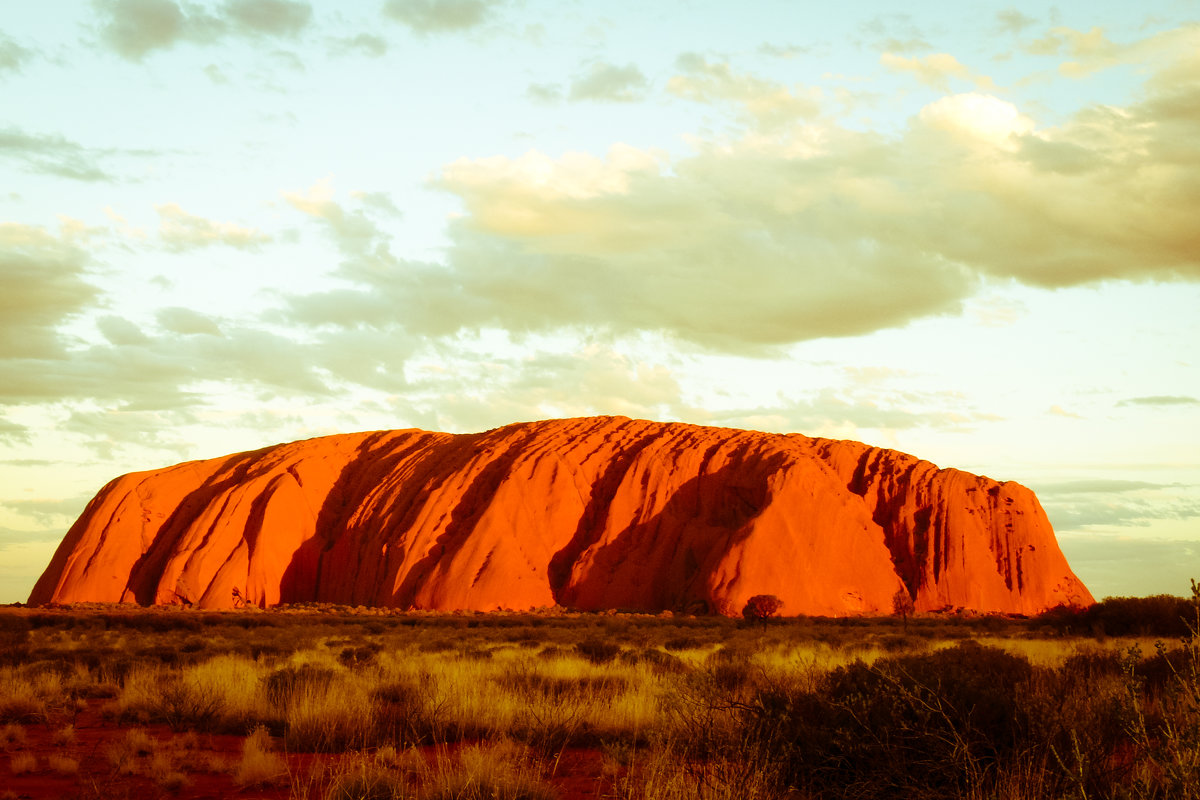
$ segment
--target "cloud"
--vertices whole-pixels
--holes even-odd
[[[1112,494],[1150,490],[1179,488],[1179,484],[1164,484],[1144,481],[1117,479],[1086,479],[1038,484],[1034,487],[1039,497],[1087,494]]]
[[[151,340],[138,326],[124,318],[112,315],[106,315],[97,320],[97,327],[106,340],[116,346],[141,345],[149,344]]]
[[[178,204],[169,203],[154,206],[160,218],[159,232],[161,240],[170,251],[177,252],[198,249],[216,245],[223,245],[246,250],[252,250],[270,241],[270,237],[255,229],[243,227],[230,222],[218,222],[187,213]]]
[[[556,104],[562,100],[563,94],[562,87],[556,84],[546,83],[535,83],[528,86],[526,90],[526,96],[531,100],[535,102],[550,105]]]
[[[28,517],[38,525],[45,527],[56,526],[65,527],[70,525],[73,520],[79,516],[90,499],[90,495],[61,499],[7,500],[0,501],[0,505],[21,516]]]
[[[1073,570],[1098,598],[1106,596],[1144,596],[1148,587],[1159,587],[1158,592],[1181,596],[1188,594],[1189,580],[1196,577],[1196,564],[1200,562],[1200,541],[1084,533],[1067,533],[1058,535],[1059,543]]]
[[[425,420],[424,424],[443,430],[483,430],[517,420],[608,414],[619,414],[636,418],[670,419],[679,417],[681,389],[668,367],[644,362],[606,347],[592,344],[570,353],[534,349],[519,356],[492,357],[470,350],[439,352],[435,363],[424,363],[417,357],[412,366],[413,380],[405,395],[413,400],[413,413]]]
[[[396,210],[389,200],[376,196],[364,195],[357,198],[361,208],[348,211],[333,200],[333,188],[330,180],[324,178],[303,192],[283,192],[282,196],[294,208],[323,223],[340,251],[357,263],[361,269],[376,270],[382,266],[395,266],[397,261],[390,252],[390,243],[376,223],[368,214],[369,210],[378,212],[382,208],[387,215],[395,214]]]
[[[783,45],[778,45],[770,43],[763,43],[757,48],[757,52],[761,54],[773,57],[788,59],[811,53],[812,47],[791,44]]]
[[[32,56],[32,52],[0,32],[0,76],[7,72],[20,72],[23,66]]]
[[[908,58],[885,51],[880,58],[880,63],[890,71],[900,73],[908,72],[912,74],[922,83],[932,88],[942,91],[950,91],[950,78],[969,82],[981,89],[987,90],[994,87],[992,79],[988,76],[976,74],[960,62],[952,55],[945,53],[937,53],[922,57]]]
[[[996,13],[997,28],[1002,32],[1016,35],[1021,33],[1030,26],[1036,23],[1036,19],[1026,15],[1014,8],[1007,8]]]
[[[1057,416],[1070,419],[1085,419],[1080,414],[1067,410],[1057,404],[1051,406],[1046,413],[1053,416]]]
[[[764,127],[749,113],[743,138],[714,143],[693,139],[694,153],[672,160],[659,153],[616,144],[604,158],[581,153],[462,159],[446,166],[433,184],[458,198],[464,212],[451,221],[445,263],[425,264],[398,258],[386,228],[334,201],[328,184],[287,196],[292,205],[324,225],[343,253],[338,275],[348,284],[334,291],[288,298],[284,314],[304,324],[393,326],[417,337],[439,337],[491,328],[523,332],[584,331],[611,338],[649,333],[714,351],[759,355],[804,340],[865,334],[934,315],[956,314],[986,280],[1011,280],[1035,287],[1069,287],[1109,280],[1200,280],[1200,237],[1193,219],[1200,192],[1193,165],[1200,162],[1200,70],[1190,82],[1148,83],[1143,98],[1123,108],[1088,107],[1054,128],[1043,127],[1014,104],[981,92],[945,96],[925,107],[895,136],[844,129],[830,118],[784,116]],[[731,97],[742,108],[777,88],[694,56],[681,65],[697,82],[673,90],[715,103]]]
[[[457,32],[474,28],[485,22],[490,12],[490,5],[484,0],[387,0],[382,10],[385,16],[408,27],[415,32],[424,34]]]
[[[777,397],[775,403],[751,408],[737,408],[718,411],[691,409],[687,417],[709,424],[830,436],[841,438],[861,436],[863,430],[888,432],[936,428],[953,431],[969,431],[982,422],[995,421],[997,417],[965,407],[958,394],[947,392],[904,392],[884,391],[875,386],[864,389],[824,389],[805,397]]]
[[[161,308],[157,313],[156,318],[160,327],[169,332],[182,335],[207,335],[218,336],[222,335],[219,327],[211,318],[196,311],[180,307]]]
[[[791,89],[781,84],[743,73],[736,73],[725,62],[712,62],[696,53],[684,53],[677,59],[676,66],[683,74],[672,77],[667,86],[668,91],[682,98],[697,102],[712,104],[732,104],[740,108],[746,121],[761,130],[775,130],[814,118],[820,113],[822,95],[819,89],[802,87]]]
[[[930,50],[931,46],[924,31],[914,24],[912,16],[906,13],[893,13],[880,15],[859,26],[870,39],[869,46],[874,50],[894,52],[916,52]]]
[[[382,37],[372,34],[362,33],[354,36],[335,39],[332,46],[332,51],[339,55],[356,54],[378,59],[388,53],[388,41]]]
[[[100,24],[100,42],[120,56],[131,61],[140,61],[154,51],[169,49],[181,42],[211,44],[230,36],[257,38],[261,37],[292,38],[299,36],[310,24],[312,13],[308,3],[285,0],[228,0],[211,12],[204,7],[167,0],[96,0]]]
[[[638,68],[631,64],[623,66],[605,63],[597,63],[590,66],[586,72],[572,81],[568,95],[570,100],[577,101],[585,100],[611,102],[635,102],[641,98],[647,86],[647,80]]]
[[[1085,479],[1085,480],[1051,483],[1037,488],[1048,516],[1056,530],[1067,531],[1119,527],[1144,527],[1157,520],[1185,520],[1200,517],[1200,502],[1189,487],[1179,484],[1167,484],[1128,480]]]
[[[181,329],[198,322],[164,309],[162,335],[114,315],[101,316],[96,323],[102,339],[82,347],[38,357],[13,357],[0,359],[0,405],[16,406],[49,402],[74,403],[86,401],[107,410],[182,412],[204,407],[211,385],[241,387],[265,397],[329,397],[332,393],[331,383],[365,373],[386,357],[391,364],[400,363],[410,350],[401,335],[375,346],[352,340],[348,333],[336,330],[323,337],[315,333],[301,343],[291,336],[247,326],[226,325],[219,335],[201,335]]]
[[[18,444],[16,443],[28,444],[31,442],[29,428],[25,426],[7,419],[4,413],[0,410],[0,442],[5,442],[11,444]]]
[[[1200,405],[1200,399],[1191,396],[1173,395],[1155,395],[1130,398],[1119,402],[1118,407],[1134,406],[1166,407]]]
[[[171,0],[100,0],[97,5],[102,17],[101,40],[117,54],[129,60],[140,60],[153,50],[170,48],[186,33],[186,17],[177,4]]]
[[[56,328],[95,302],[100,293],[87,277],[88,258],[85,251],[75,244],[67,234],[56,236],[42,228],[0,222],[0,359],[53,358],[61,356],[62,348]]]
[[[101,158],[113,151],[93,150],[57,135],[27,133],[17,128],[0,129],[0,157],[14,160],[30,171],[83,181],[104,181],[113,179],[99,164]]]
[[[1103,28],[1094,27],[1085,32],[1066,27],[1052,28],[1046,35],[1027,44],[1024,49],[1028,54],[1046,56],[1061,56],[1068,59],[1059,63],[1058,70],[1060,74],[1073,78],[1082,78],[1098,71],[1124,64],[1135,64],[1163,69],[1163,65],[1195,63],[1197,49],[1200,45],[1200,24],[1190,23],[1128,43],[1119,43],[1109,39]]]
[[[311,20],[313,12],[307,2],[288,2],[288,0],[227,0],[224,7],[227,18],[238,32],[249,35],[259,35],[283,37],[292,37],[301,33]]]

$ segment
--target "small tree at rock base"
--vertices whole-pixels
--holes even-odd
[[[909,616],[913,613],[915,606],[914,601],[907,588],[901,586],[895,593],[892,601],[893,609],[893,613],[902,616],[903,624],[905,633],[907,633],[907,621]]]
[[[776,595],[757,595],[750,597],[742,611],[743,618],[749,622],[762,622],[777,615],[784,604]]]

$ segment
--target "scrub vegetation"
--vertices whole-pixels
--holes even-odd
[[[82,797],[155,791],[181,797],[198,790],[300,798],[577,798],[1044,798],[1200,798],[1200,591],[1195,585],[1191,601],[1168,597],[1108,600],[1086,611],[1057,610],[1034,619],[934,614],[873,619],[776,619],[757,613],[740,620],[623,614],[423,614],[322,607],[220,613],[104,607],[0,610],[0,742],[9,783],[42,779]]]

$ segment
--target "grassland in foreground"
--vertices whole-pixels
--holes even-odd
[[[117,607],[0,610],[0,788],[0,797],[93,797],[462,798],[744,798],[1200,798],[1200,594],[1190,602],[1168,597],[1108,601],[1086,613],[1059,611],[1030,620],[950,616],[835,620],[785,619],[756,624],[724,619],[616,614],[420,614],[312,607],[223,613]]]

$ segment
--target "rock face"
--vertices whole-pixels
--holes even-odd
[[[1069,569],[1034,493],[1015,482],[1001,483],[856,442],[604,417],[514,424],[483,433],[458,435],[407,430],[329,436],[119,477],[103,488],[72,527],[30,596],[30,603],[101,601],[222,607],[315,601],[343,604],[443,610],[528,609],[547,606],[738,613],[752,595],[773,594],[784,600],[783,614],[838,615],[891,612],[896,591],[908,590],[918,611],[958,608],[1030,614],[1061,604],[1087,605],[1093,597]]]

